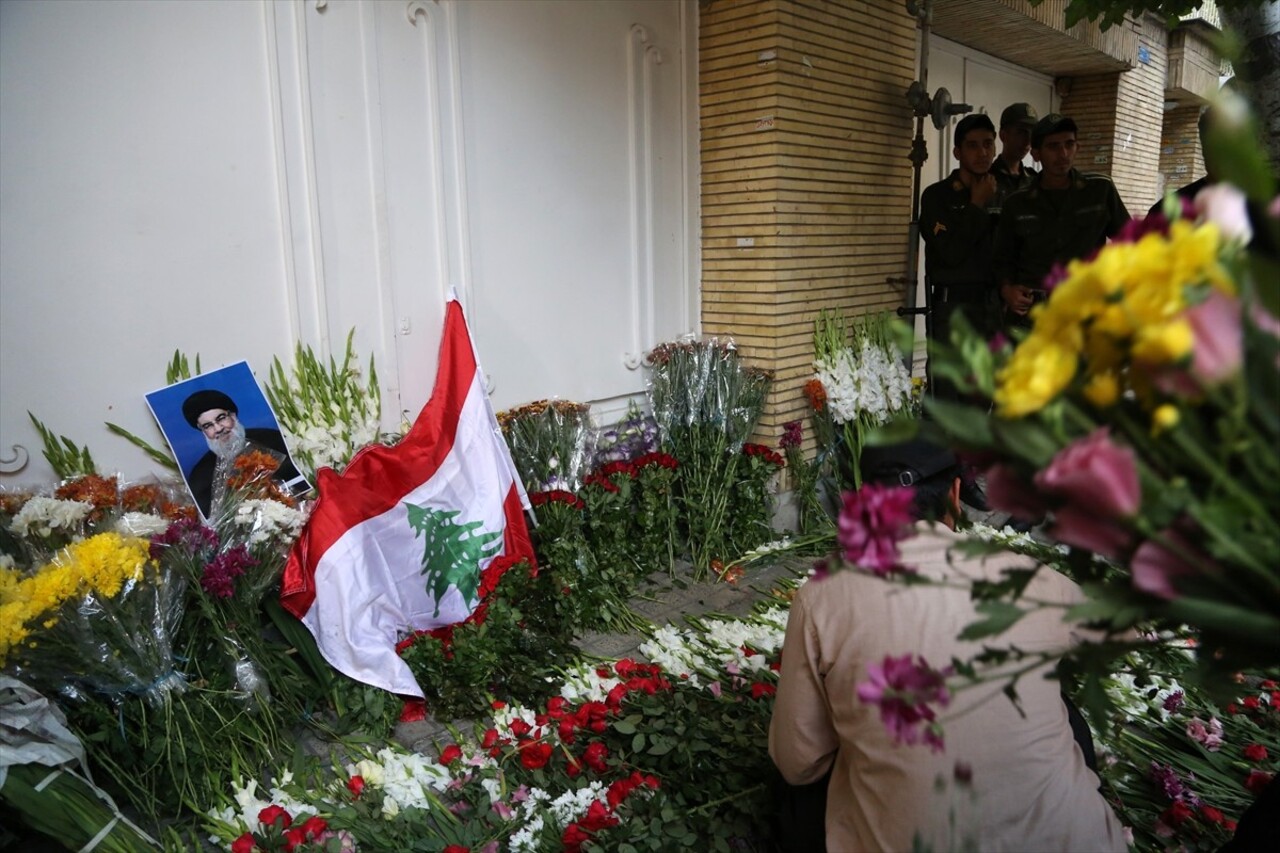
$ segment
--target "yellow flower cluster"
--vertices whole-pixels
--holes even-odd
[[[28,638],[33,630],[51,628],[57,621],[56,610],[67,600],[92,592],[103,598],[114,598],[127,580],[139,578],[149,560],[149,542],[145,539],[123,536],[117,533],[103,533],[70,545],[36,573],[26,576],[14,569],[0,569],[0,666],[6,662],[11,651]]]
[[[1082,394],[1097,407],[1113,404],[1125,388],[1130,363],[1153,367],[1179,362],[1191,355],[1193,332],[1185,317],[1187,287],[1207,285],[1234,296],[1236,285],[1221,261],[1222,237],[1215,223],[1196,224],[1183,220],[1172,223],[1168,236],[1151,232],[1136,242],[1111,242],[1092,261],[1071,261],[1065,278],[1053,291],[1047,302],[1033,309],[1034,327],[997,376],[995,399],[998,415],[1010,419],[1035,413],[1061,394],[1083,372]]]

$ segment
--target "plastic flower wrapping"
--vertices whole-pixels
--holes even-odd
[[[589,471],[595,454],[595,434],[588,405],[564,400],[553,399],[536,401],[501,412],[497,417],[517,468],[529,493],[556,491],[576,491]]]
[[[181,577],[150,559],[148,540],[107,531],[72,544],[58,553],[52,561],[26,575],[15,568],[0,569],[0,665],[28,683],[50,693],[74,696],[85,690],[117,698],[136,694],[158,704],[168,693],[185,689],[184,677],[174,669],[173,636],[183,615],[185,583]]]
[[[659,345],[648,354],[650,405],[660,433],[662,450],[678,460],[679,467],[675,481],[674,501],[688,524],[682,535],[690,548],[695,578],[702,579],[717,560],[724,561],[763,542],[767,535],[752,525],[748,541],[742,541],[742,530],[734,531],[734,522],[745,497],[739,486],[748,470],[742,450],[762,414],[772,382],[771,373],[748,365],[733,342],[716,338],[702,339],[688,337]]]

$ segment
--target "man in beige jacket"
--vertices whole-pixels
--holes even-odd
[[[910,851],[916,840],[934,850],[1029,851],[1125,851],[1123,832],[1074,738],[1057,680],[1047,679],[1052,663],[1022,677],[1017,686],[1022,713],[1002,694],[1003,680],[958,691],[938,717],[945,730],[945,753],[920,745],[895,745],[880,716],[879,706],[859,700],[855,690],[887,656],[919,655],[938,668],[980,652],[983,643],[956,640],[963,627],[978,620],[967,587],[974,579],[999,580],[1004,569],[1030,566],[1029,560],[1010,555],[973,559],[948,551],[962,540],[953,530],[958,504],[959,468],[951,452],[915,441],[872,451],[864,458],[864,478],[916,486],[918,516],[940,518],[938,523],[917,522],[914,536],[901,543],[901,563],[942,584],[901,585],[861,571],[845,571],[806,583],[797,594],[790,613],[769,740],[771,757],[789,784],[805,785],[830,775],[826,809],[826,848],[831,851]],[[1065,649],[1078,639],[1059,609],[1050,606],[1025,617],[1004,634],[982,642],[1034,652]],[[1070,604],[1082,599],[1077,585],[1048,568],[1039,569],[1024,595],[1030,600]]]

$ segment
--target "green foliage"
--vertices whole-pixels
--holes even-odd
[[[176,473],[180,471],[178,464],[169,452],[156,447],[135,434],[115,424],[107,422],[106,426],[110,432],[125,439],[140,449],[155,462],[165,468]]]
[[[194,363],[194,372],[186,355],[175,349],[173,357],[166,369],[166,385],[170,385],[193,378],[194,375],[202,374],[199,355],[196,355]]]
[[[1065,10],[1066,25],[1070,27],[1082,20],[1098,21],[1103,31],[1122,22],[1127,15],[1139,15],[1148,11],[1163,16],[1170,27],[1175,26],[1181,17],[1197,11],[1207,4],[1204,0],[1069,0]],[[1216,0],[1216,6],[1221,10],[1262,6],[1267,0]],[[1032,5],[1038,6],[1045,0],[1031,0]]]
[[[43,454],[59,479],[96,474],[97,470],[87,446],[79,447],[66,437],[56,435],[29,411],[28,416],[41,438],[44,447]]]

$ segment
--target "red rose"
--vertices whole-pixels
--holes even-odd
[[[1221,825],[1224,821],[1224,814],[1219,810],[1211,806],[1201,805],[1200,812],[1203,819],[1210,823]]]
[[[301,827],[298,827],[287,830],[284,834],[284,851],[293,851],[298,847],[305,844],[308,840],[305,832]]]
[[[462,750],[457,744],[450,744],[442,751],[439,760],[440,765],[448,766],[462,757]]]
[[[359,798],[363,792],[366,783],[362,776],[358,775],[353,775],[347,782],[347,788],[354,798]]]
[[[266,807],[259,812],[258,819],[264,828],[279,824],[279,829],[287,829],[292,823],[292,817],[282,806],[272,804]]]
[[[492,710],[503,710],[506,706],[506,702],[499,700],[494,700],[491,704]]]
[[[319,816],[312,816],[301,825],[301,829],[307,840],[316,840],[328,830],[327,821]]]
[[[1258,697],[1254,696],[1250,696],[1242,699],[1242,704],[1247,708],[1251,710],[1257,710],[1260,706],[1260,701]]]
[[[1244,757],[1250,761],[1257,763],[1264,761],[1268,758],[1268,752],[1264,745],[1254,743],[1245,747],[1243,751]]]
[[[551,744],[542,742],[524,741],[519,748],[522,765],[526,768],[532,770],[544,767],[550,759],[553,751]]]
[[[575,822],[570,822],[566,827],[562,834],[562,841],[565,853],[580,853],[581,847],[584,843],[590,840],[590,835],[585,831]]]
[[[236,839],[231,845],[231,853],[252,853],[257,850],[255,838],[251,833],[247,832]]]
[[[1260,794],[1272,780],[1274,774],[1256,770],[1251,770],[1243,785],[1255,795]]]
[[[446,846],[441,853],[470,853],[470,848],[462,845],[453,844]]]
[[[1224,821],[1222,825],[1225,831],[1229,833],[1235,833],[1237,826],[1237,822],[1229,819]]]
[[[512,734],[518,737],[522,737],[528,734],[531,730],[531,726],[521,719],[516,719],[511,722],[510,727]]]
[[[481,744],[482,748],[487,749],[485,750],[492,748],[498,741],[499,736],[496,729],[490,728],[485,731]]]
[[[609,754],[609,751],[604,743],[597,741],[590,744],[585,751],[583,757],[583,762],[598,773],[604,773],[607,768],[606,760]]]
[[[1193,815],[1191,807],[1179,800],[1174,802],[1160,815],[1160,821],[1170,827],[1176,827],[1180,825]]]

